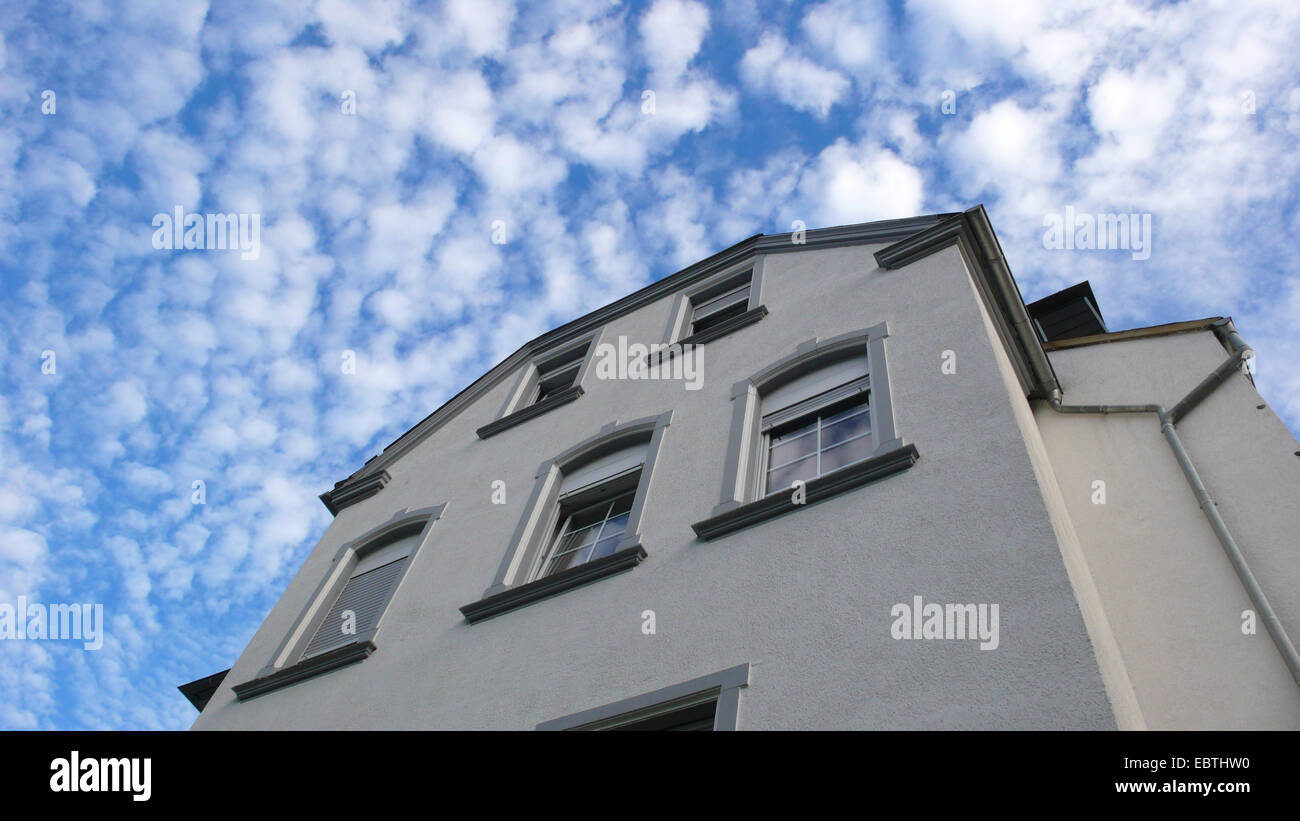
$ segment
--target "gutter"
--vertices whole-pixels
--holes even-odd
[[[1001,297],[1004,309],[1010,320],[1030,366],[1035,383],[1030,392],[1040,398],[1060,393],[1059,383],[1037,332],[1033,329],[1023,297],[1013,276],[983,206],[978,205],[965,212],[961,217],[969,227],[975,240],[976,249],[983,262],[998,274],[992,278]]]
[[[1060,388],[1052,390],[1048,403],[1056,412],[1068,414],[1156,413],[1162,434],[1168,443],[1203,513],[1208,521],[1295,681],[1300,685],[1300,656],[1258,582],[1202,481],[1174,426],[1235,372],[1242,371],[1249,375],[1245,362],[1255,354],[1237,332],[1230,317],[1214,322],[1211,329],[1229,352],[1228,358],[1169,410],[1159,405],[1063,405]]]

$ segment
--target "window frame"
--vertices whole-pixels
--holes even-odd
[[[654,476],[654,469],[673,410],[625,423],[610,422],[592,437],[543,462],[536,471],[533,490],[492,583],[479,600],[459,608],[467,621],[473,623],[634,567],[648,555],[641,543],[640,524]],[[560,493],[564,477],[602,457],[641,442],[646,442],[645,456],[636,479],[635,494],[625,530],[612,555],[594,559],[547,576],[538,576],[543,558],[552,545],[561,512],[562,498],[598,491],[623,474],[601,478],[565,494]]]
[[[555,345],[537,353],[520,369],[519,376],[495,419],[477,429],[477,436],[482,440],[574,400],[583,395],[585,382],[594,358],[594,352],[599,344],[604,331],[602,327]],[[553,371],[562,371],[571,365],[570,358],[580,363],[571,385],[543,397],[538,395],[543,375],[551,371],[548,366],[558,362]]]
[[[713,731],[734,731],[739,729],[740,691],[750,685],[751,665],[747,662],[675,685],[536,724],[535,731],[552,731],[617,730],[634,723],[658,717],[706,702],[712,697],[715,704]]]
[[[601,535],[604,527],[612,517],[608,516],[616,500],[631,496],[633,504],[643,465],[606,478],[576,491],[566,500],[564,495],[559,496],[556,514],[557,524],[548,543],[537,554],[525,578],[532,582],[563,571],[546,572],[550,563],[560,555],[556,550],[570,533],[568,526],[574,516],[600,505],[608,507],[605,515],[599,522],[601,528],[591,546],[605,540]],[[618,541],[620,545],[627,530],[626,523]],[[575,567],[594,560],[590,558],[571,567]],[[628,512],[630,521],[630,504]]]
[[[758,492],[762,498],[791,488],[772,490],[767,487],[768,474],[772,468],[770,464],[771,441],[774,431],[787,426],[793,426],[811,419],[819,424],[813,433],[819,436],[824,427],[819,421],[828,409],[865,395],[864,412],[868,414],[870,427],[867,432],[835,444],[828,448],[821,447],[820,438],[814,451],[800,459],[818,456],[818,478],[828,474],[820,472],[820,456],[828,450],[863,437],[871,437],[871,456],[876,452],[876,445],[873,404],[871,398],[870,375],[833,388],[795,404],[797,411],[793,416],[788,413],[792,408],[779,409],[771,413],[763,415],[760,430],[763,440],[759,455],[760,463],[756,466],[759,476]],[[766,421],[772,416],[779,416],[783,414],[790,416],[773,423]],[[844,390],[860,385],[859,389],[849,392]],[[863,459],[859,459],[841,467],[848,467]]]
[[[750,307],[750,293],[752,289],[752,270],[744,279],[743,284],[736,284],[741,278],[722,284],[720,293],[697,297],[691,300],[689,325],[690,335],[698,335],[719,324],[746,312]],[[715,306],[706,314],[701,317],[700,310],[711,305]],[[734,311],[733,315],[719,321],[715,317]],[[699,327],[700,322],[708,319],[712,323],[703,328]]]
[[[364,660],[376,649],[375,639],[419,553],[428,542],[432,528],[445,509],[445,503],[430,507],[400,511],[386,522],[343,544],[335,554],[330,567],[268,662],[253,679],[234,687],[236,697],[244,700],[322,673]],[[320,626],[352,577],[358,562],[374,552],[412,534],[418,537],[403,561],[405,565],[389,590],[373,626],[359,633],[348,643],[308,657],[304,655]]]
[[[714,539],[909,468],[919,457],[916,447],[897,435],[885,341],[890,334],[886,322],[824,340],[811,339],[798,346],[794,352],[732,386],[733,413],[720,497],[709,517],[691,525],[701,540]],[[764,418],[783,409],[763,410],[763,395],[797,378],[865,351],[868,361],[867,387],[870,392],[872,451],[870,456],[805,482],[805,499],[796,505],[791,494],[764,494],[767,437],[762,426]]]
[[[664,350],[671,350],[673,345],[703,344],[731,333],[756,322],[769,312],[763,304],[763,275],[765,255],[758,255],[731,265],[691,286],[677,291],[664,333]],[[739,280],[748,275],[748,298],[744,312],[700,331],[694,331],[695,312],[700,303],[727,294],[730,284]],[[731,291],[742,286],[736,285]]]

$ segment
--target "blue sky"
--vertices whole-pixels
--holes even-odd
[[[1185,3],[928,0],[909,2],[538,2],[519,7],[497,0],[284,3],[178,0],[6,4],[0,35],[0,602],[102,602],[108,626],[99,651],[68,642],[0,641],[0,728],[185,729],[196,714],[174,687],[231,665],[330,521],[317,496],[526,340],[751,235],[985,206],[1027,300],[1089,278],[1112,329],[1230,314],[1257,352],[1257,386],[1294,431],[1300,428],[1300,287],[1291,240],[1298,232],[1300,7],[1288,0]],[[186,212],[259,214],[260,252],[154,249],[152,218],[181,206]],[[1045,249],[1044,218],[1065,211],[1151,215],[1151,258],[1120,250]],[[356,374],[341,373],[343,352],[356,352]]]

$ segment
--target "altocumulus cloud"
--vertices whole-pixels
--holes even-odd
[[[100,651],[39,642],[0,642],[0,726],[14,728],[186,728],[194,715],[174,686],[231,664],[329,521],[316,496],[528,338],[751,234],[960,209],[984,201],[1028,299],[1088,277],[1115,328],[1230,313],[1259,352],[1259,387],[1295,429],[1300,426],[1300,280],[1286,239],[1300,227],[1296,204],[1300,9],[1288,1],[1166,5],[1112,0],[997,3],[992,12],[962,0],[916,0],[899,8],[844,0],[513,4],[499,0],[274,4],[177,0],[70,5],[58,15],[36,0],[9,4],[0,26],[0,355],[0,601],[102,602],[107,623]],[[1050,252],[1041,243],[1044,215],[1072,206],[1082,213],[1150,212],[1155,225],[1152,257]],[[180,206],[187,212],[261,215],[261,253],[152,249],[150,219]]]

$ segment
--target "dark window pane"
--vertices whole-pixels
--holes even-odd
[[[772,493],[789,489],[793,481],[797,479],[807,481],[816,477],[817,463],[817,455],[810,456],[786,466],[769,471],[767,483],[767,493]]]
[[[568,529],[572,531],[587,527],[593,524],[597,524],[604,520],[610,504],[606,501],[574,512],[568,524]]]
[[[744,314],[747,309],[747,302],[740,302],[717,311],[705,317],[697,317],[693,323],[692,332],[697,334],[730,319]]]
[[[772,437],[772,443],[777,444],[786,442],[801,436],[817,429],[817,422],[814,420],[805,424],[801,424],[797,427],[784,429],[777,433],[775,431]]]
[[[587,561],[591,550],[590,545],[574,551],[555,556],[551,561],[544,575],[550,575],[581,564]]]
[[[817,448],[817,435],[815,430],[810,430],[799,437],[792,438],[784,437],[774,437],[770,453],[769,466],[775,468],[794,461],[814,453]],[[776,441],[778,438],[786,440],[780,442]]]
[[[587,561],[598,559],[610,555],[614,552],[615,548],[622,537],[622,531],[611,537],[601,539],[595,546]]]
[[[610,512],[611,516],[616,515],[630,511],[634,500],[634,492],[629,492],[620,496],[615,499]]]
[[[571,387],[575,382],[581,363],[574,364],[550,373],[539,374],[538,396],[536,401],[540,402],[547,397]]]
[[[845,404],[839,404],[834,408],[832,413],[823,414],[823,426],[831,424],[860,412],[867,408],[869,392],[863,392]]]
[[[711,315],[719,310],[733,306],[738,303],[746,306],[749,298],[750,283],[746,283],[713,297],[695,303],[694,313],[697,318],[701,318]]]
[[[629,514],[624,513],[610,519],[605,524],[602,530],[599,538],[603,540],[607,538],[620,536],[625,531]]]
[[[822,452],[821,457],[821,472],[823,476],[829,472],[869,457],[871,453],[871,436],[864,436],[832,447]]]
[[[870,432],[870,416],[869,412],[863,411],[823,427],[821,438],[821,447],[824,449]]]

